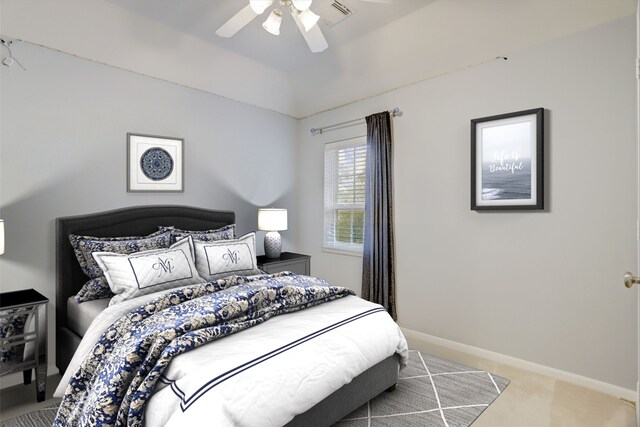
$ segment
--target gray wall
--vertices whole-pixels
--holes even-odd
[[[0,67],[1,88],[0,215],[7,223],[6,254],[1,258],[0,287],[1,292],[32,287],[50,298],[50,364],[53,364],[55,296],[54,263],[54,219],[59,216],[88,213],[134,205],[157,204],[180,204],[236,211],[240,234],[257,229],[257,209],[260,205],[290,208],[290,227],[297,218],[293,201],[296,128],[296,120],[279,114],[195,90],[84,60],[40,47],[16,43],[14,53],[28,69]],[[185,192],[180,194],[126,193],[126,137],[127,131],[185,138]],[[284,231],[284,250],[292,249],[289,243],[290,232]]]
[[[399,106],[405,115],[395,120],[396,206],[399,322],[404,327],[634,389],[636,374],[636,291],[622,289],[621,273],[636,266],[635,233],[636,202],[634,41],[634,19],[626,19],[514,54],[505,62],[497,61],[410,86],[300,121],[197,91],[29,45],[15,46],[15,53],[28,69],[0,67],[0,214],[7,224],[7,252],[0,260],[0,289],[4,291],[32,287],[54,300],[53,218],[140,204],[174,203],[236,210],[241,233],[256,229],[257,206],[289,207],[290,229],[282,233],[286,249],[312,254],[312,273],[358,289],[362,258],[321,252],[323,143],[364,132],[362,128],[351,128],[311,138],[307,129]],[[469,119],[540,106],[547,108],[547,211],[532,213],[478,213],[469,211]],[[126,132],[185,137],[185,194],[126,194]],[[53,309],[49,322],[53,332]]]
[[[294,233],[301,251],[311,254],[314,273],[359,291],[362,259],[357,257],[322,252],[322,152],[324,143],[364,133],[363,125],[311,137],[308,129],[342,121],[399,106],[405,114],[395,120],[395,204],[397,240],[397,299],[400,325],[409,329],[585,376],[632,390],[636,390],[637,290],[625,290],[621,282],[622,273],[637,266],[635,239],[636,210],[635,27],[633,18],[625,19],[510,55],[508,61],[496,61],[416,84],[302,120],[299,129],[300,146],[298,200],[299,223]],[[473,212],[469,205],[470,172],[469,119],[538,107],[546,107],[546,171],[547,209],[543,212]]]

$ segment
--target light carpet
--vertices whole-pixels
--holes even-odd
[[[411,349],[407,368],[401,371],[396,389],[391,392],[384,392],[344,418],[334,425],[338,427],[468,427],[502,392],[508,384],[509,380],[490,373],[472,368]],[[56,406],[30,412],[0,423],[0,427],[43,427],[52,425],[57,410]]]

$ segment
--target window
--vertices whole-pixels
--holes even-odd
[[[366,145],[365,136],[326,144],[324,161],[325,169],[324,194],[324,248],[358,252],[362,250],[364,227]]]

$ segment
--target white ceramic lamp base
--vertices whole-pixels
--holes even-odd
[[[271,231],[266,233],[264,240],[264,248],[266,257],[271,258],[279,258],[281,254],[281,237],[278,231]]]

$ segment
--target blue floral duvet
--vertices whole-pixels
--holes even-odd
[[[382,308],[353,296],[348,289],[332,285],[321,279],[287,273],[252,277],[234,276],[209,283],[182,288],[147,298],[142,305],[123,315],[117,312],[117,305],[109,308],[117,320],[90,339],[91,327],[80,346],[86,348],[84,360],[72,364],[57,393],[63,390],[63,399],[55,421],[55,426],[149,425],[281,425],[380,360],[362,360],[347,348],[353,340],[355,324],[366,318],[377,318],[384,326],[376,324],[371,330],[384,341],[379,359],[406,348],[406,343],[399,330]],[[324,361],[350,361],[341,363],[347,370],[334,378],[319,376],[319,384],[305,371],[323,368]],[[290,393],[279,408],[273,383],[279,383],[280,392]],[[302,371],[292,376],[293,384],[284,385],[290,375],[284,373],[290,368]],[[261,407],[255,403],[273,394],[274,399]],[[335,344],[338,351],[324,355]],[[384,336],[385,326],[394,340]],[[320,362],[311,361],[318,354]],[[357,339],[372,340],[365,335]],[[336,334],[342,329],[343,339]],[[307,386],[310,393],[301,392]]]

